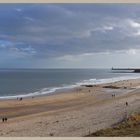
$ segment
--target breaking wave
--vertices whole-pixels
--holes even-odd
[[[70,85],[64,85],[60,87],[54,87],[48,88],[44,88],[35,92],[28,93],[20,95],[6,96],[1,96],[0,99],[14,99],[18,97],[24,97],[22,98],[29,97],[38,96],[45,95],[57,92],[58,91],[60,91],[70,89],[81,86],[82,85],[95,85],[99,84],[110,83],[120,81],[132,79],[136,79],[140,78],[140,76],[136,75],[135,77],[134,75],[132,76],[116,77],[112,78],[102,79],[92,79],[80,81],[74,84]]]

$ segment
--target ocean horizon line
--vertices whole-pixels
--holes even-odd
[[[111,69],[111,67],[107,68],[0,68],[0,70],[18,70],[22,69],[26,70],[30,69],[28,70],[32,69],[30,70],[35,70],[48,69]]]

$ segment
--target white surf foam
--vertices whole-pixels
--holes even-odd
[[[1,96],[0,99],[16,99],[17,97],[21,98],[20,97],[24,98],[27,97],[31,97],[36,96],[45,95],[53,93],[57,91],[68,89],[70,89],[83,85],[94,85],[108,83],[116,82],[126,80],[132,79],[136,79],[140,78],[140,76],[136,75],[137,76],[130,76],[118,77],[103,79],[93,79],[85,80],[75,83],[77,84],[69,85],[64,85],[60,87],[44,88],[38,91],[26,94],[11,96]]]
[[[139,79],[140,77],[140,76],[126,76],[122,77],[116,77],[112,78],[100,79],[93,79],[85,80],[81,82],[77,83],[77,85],[91,85],[89,84],[93,85],[98,84],[102,84],[116,82],[125,80],[134,79]]]

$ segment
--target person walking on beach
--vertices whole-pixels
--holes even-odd
[[[126,106],[128,106],[128,102],[126,102]]]
[[[112,99],[114,97],[115,99],[115,94],[112,94]]]
[[[2,118],[2,122],[4,122],[4,118]]]
[[[7,122],[7,117],[4,118],[5,122]]]

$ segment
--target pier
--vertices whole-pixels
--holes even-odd
[[[120,71],[118,70],[122,71],[125,70],[123,71],[127,70],[125,71],[129,70],[127,71],[131,70],[136,73],[136,72],[139,73],[140,73],[140,68],[113,68],[112,66],[112,70],[115,70]]]

